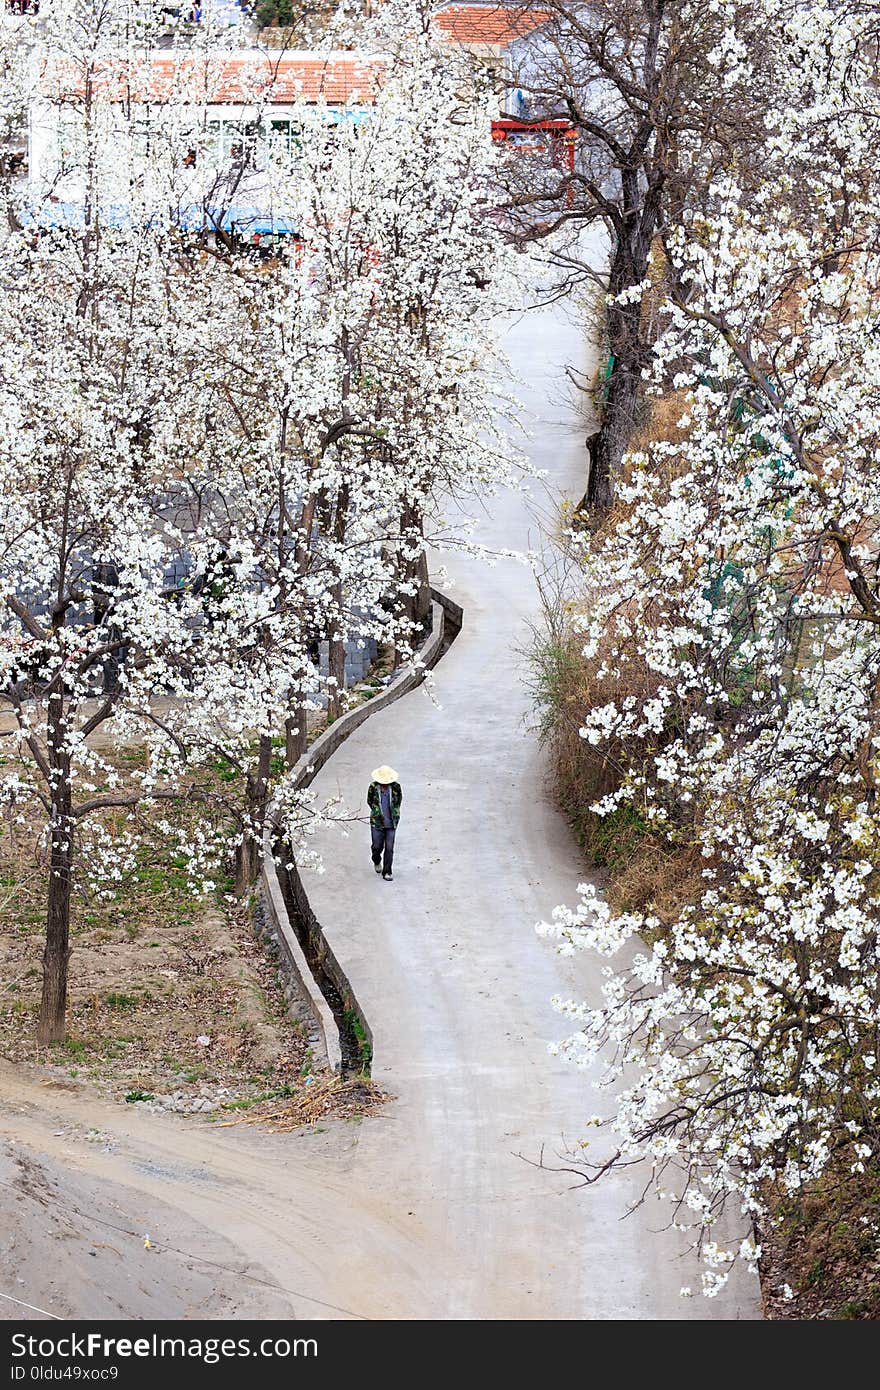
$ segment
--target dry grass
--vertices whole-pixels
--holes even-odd
[[[880,1316],[880,1242],[877,1235],[880,1212],[880,1170],[869,1166],[864,1174],[838,1173],[832,1167],[821,1181],[804,1190],[797,1199],[780,1194],[769,1194],[776,1221],[774,1227],[761,1233],[762,1250],[761,1276],[766,1317],[776,1320],[877,1320]],[[785,1296],[785,1284],[796,1294],[792,1299]]]
[[[326,1075],[299,1090],[295,1095],[258,1104],[237,1119],[222,1122],[223,1126],[247,1124],[263,1127],[274,1133],[286,1133],[326,1118],[358,1119],[377,1112],[395,1098],[366,1077],[355,1077],[343,1080],[336,1076]]]
[[[629,448],[632,453],[648,451],[653,443],[660,442],[681,443],[687,438],[689,431],[678,423],[688,410],[689,402],[687,389],[664,391],[661,395],[649,397],[645,403],[647,414],[645,421],[630,439]],[[665,455],[653,461],[662,465],[662,476],[666,476],[670,481],[681,468],[675,464],[674,457]],[[653,468],[655,474],[660,470]]]
[[[601,752],[581,737],[579,732],[591,708],[632,695],[641,701],[655,694],[660,678],[646,667],[633,643],[626,664],[619,664],[611,674],[602,673],[604,651],[587,661],[582,655],[580,637],[568,627],[560,634],[540,641],[533,656],[536,672],[536,689],[544,707],[543,734],[551,755],[556,797],[592,867],[607,871],[606,891],[613,908],[623,911],[650,910],[664,922],[673,920],[679,907],[698,891],[700,870],[705,866],[689,842],[687,825],[679,818],[684,844],[675,844],[655,832],[636,807],[626,805],[601,818],[591,809],[596,802],[619,788],[627,771],[640,767],[656,749],[660,740],[619,740],[603,744]]]
[[[8,827],[0,839],[0,1055],[48,1068],[51,1074],[75,1076],[116,1099],[177,1095],[181,1110],[197,1098],[207,1098],[220,1106],[303,1084],[316,1065],[311,1051],[307,1019],[290,1015],[273,961],[257,935],[249,909],[232,897],[230,880],[221,872],[216,892],[208,898],[193,895],[184,864],[151,824],[149,812],[144,812],[144,840],[134,868],[107,899],[76,893],[72,907],[68,1031],[67,1040],[43,1049],[34,1040],[41,988],[47,867],[35,838]],[[181,800],[173,805],[174,822],[183,828],[205,816],[205,803]],[[138,750],[125,750],[119,761],[136,759]],[[221,783],[229,769],[219,768],[212,773]],[[154,814],[157,820],[169,814],[167,806]]]
[[[705,885],[702,875],[707,863],[695,846],[686,844],[680,846],[662,842],[653,835],[647,835],[635,845],[631,854],[612,876],[608,889],[609,901],[616,912],[649,912],[659,920],[662,929],[671,926],[679,917],[682,907],[697,900]]]

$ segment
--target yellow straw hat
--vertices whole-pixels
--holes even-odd
[[[391,768],[387,765],[382,765],[372,771],[372,780],[381,784],[390,784],[398,781],[398,774]]]

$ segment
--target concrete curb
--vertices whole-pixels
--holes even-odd
[[[273,853],[274,825],[273,807],[270,802],[264,833],[262,880],[269,912],[277,934],[284,966],[295,975],[305,993],[318,1026],[331,1070],[338,1071],[343,1067],[339,1031],[333,1012],[317,982],[316,970],[328,978],[340,998],[343,1008],[356,1016],[373,1057],[375,1053],[372,1030],[358,1002],[346,972],[339,963],[311,906],[292,852],[282,853],[283,863],[277,863]],[[405,669],[384,691],[339,718],[304,752],[292,772],[295,789],[307,787],[337,749],[372,714],[387,707],[422,683],[462,625],[463,609],[445,596],[432,588],[432,628],[418,653],[419,667]],[[292,919],[295,914],[304,928],[308,950],[304,950]]]
[[[280,952],[282,968],[293,975],[307,997],[310,1009],[318,1027],[322,1044],[332,1071],[340,1071],[342,1060],[338,1029],[331,1009],[320,990],[308,963],[290,919],[279,879],[278,866],[274,864],[269,843],[264,835],[264,852],[261,878],[267,912],[274,929]]]

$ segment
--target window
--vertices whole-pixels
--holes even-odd
[[[263,169],[271,162],[289,166],[294,162],[301,143],[301,132],[299,126],[288,119],[279,118],[266,121],[217,120],[208,122],[206,133],[207,151],[218,166],[223,167],[243,161],[247,166]]]
[[[301,129],[297,124],[287,119],[271,119],[268,124],[267,155],[271,160],[286,164],[293,164],[301,147]]]

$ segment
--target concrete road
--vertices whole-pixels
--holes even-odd
[[[372,767],[387,761],[399,772],[405,793],[393,884],[373,874],[366,821],[346,838],[334,830],[319,838],[326,872],[304,876],[314,908],[357,993],[375,1035],[375,1078],[399,1097],[388,1118],[362,1125],[350,1163],[353,1188],[383,1195],[402,1243],[396,1260],[380,1262],[352,1224],[351,1266],[390,1317],[572,1319],[735,1318],[760,1316],[757,1282],[745,1276],[716,1300],[679,1298],[682,1285],[699,1286],[699,1268],[664,1224],[667,1214],[655,1200],[623,1220],[642,1183],[635,1176],[615,1176],[592,1188],[573,1188],[576,1178],[532,1165],[553,1164],[601,1104],[586,1075],[548,1056],[547,1041],[564,1035],[566,1025],[550,1007],[551,995],[597,996],[599,964],[585,958],[566,962],[534,934],[534,925],[562,901],[573,901],[585,868],[568,828],[551,803],[543,760],[532,728],[522,652],[538,605],[534,578],[528,566],[507,560],[493,567],[459,555],[448,560],[453,596],[466,611],[463,632],[435,672],[435,704],[422,689],[368,720],[330,761],[314,786],[361,809]],[[499,549],[535,547],[560,498],[583,493],[585,428],[563,370],[566,362],[585,367],[581,330],[558,310],[527,313],[510,329],[506,347],[524,384],[521,395],[532,430],[531,461],[548,474],[531,499],[506,491],[480,509],[479,540]]]

